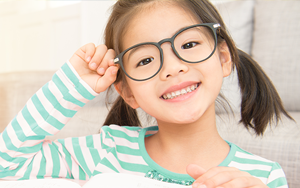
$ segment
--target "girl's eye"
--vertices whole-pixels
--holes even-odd
[[[192,48],[198,44],[200,43],[196,42],[190,42],[188,43],[187,43],[181,46],[183,47],[180,48],[184,49],[188,49]]]
[[[146,65],[150,63],[155,59],[153,58],[148,58],[144,59],[137,64],[137,67]]]

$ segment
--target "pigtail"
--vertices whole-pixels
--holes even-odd
[[[263,71],[259,64],[255,61],[246,53],[238,49],[238,56],[239,60],[236,64],[237,71],[239,80],[239,84],[241,91],[242,98],[241,105],[241,118],[240,122],[244,124],[247,129],[251,128],[254,129],[257,135],[263,135],[264,132],[267,126],[270,122],[277,124],[281,117],[281,113],[282,113],[289,118],[293,119],[286,111],[283,106],[282,102],[274,86],[271,81]]]
[[[113,124],[121,126],[141,126],[136,110],[132,108],[125,102],[121,96],[119,96],[113,104],[113,105],[108,114],[103,125],[109,125]]]

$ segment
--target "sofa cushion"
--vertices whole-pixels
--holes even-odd
[[[253,17],[254,1],[252,0],[247,1],[240,1],[221,3],[217,4],[216,7],[224,21],[229,32],[231,36],[235,42],[237,47],[242,50],[249,54],[250,54],[252,41],[253,23]],[[235,69],[229,77],[224,78],[224,80],[221,92],[229,103],[232,108],[234,112],[239,112],[240,105],[241,99],[240,94],[240,90],[238,84],[237,73]],[[224,112],[221,107],[217,112]]]
[[[299,22],[300,18],[300,1],[290,0],[292,1],[258,1],[255,6],[255,15],[254,34],[252,50],[252,55],[254,58],[262,67],[273,82],[283,102],[286,109],[290,111],[300,111],[300,102],[299,98],[300,94],[300,50],[299,46],[300,42],[300,34],[299,36],[300,26]]]

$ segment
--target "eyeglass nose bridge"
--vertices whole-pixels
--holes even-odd
[[[181,58],[177,52],[174,46],[174,38],[176,37],[171,37],[173,38],[167,38],[162,40],[157,43],[158,44],[157,47],[159,48],[161,55],[162,59],[161,60],[162,62],[161,63],[163,64],[163,49],[161,47],[162,44],[168,42],[170,42],[172,50],[176,56],[180,59],[181,59]]]

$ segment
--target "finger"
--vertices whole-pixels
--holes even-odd
[[[97,69],[97,73],[101,75],[103,75],[108,67],[113,65],[113,60],[116,55],[115,51],[113,49],[109,49],[105,55],[101,63],[100,64]]]
[[[227,182],[231,182],[235,183],[232,185],[239,187],[245,187],[249,186],[248,184],[244,184],[241,182],[236,182],[233,180],[238,179],[248,179],[252,177],[252,176],[246,172],[240,171],[223,171],[211,177],[203,182],[204,186],[205,184],[207,188],[214,188],[218,186],[220,186],[222,187],[227,184]],[[228,184],[231,185],[230,183]],[[233,186],[232,188],[234,188]],[[244,186],[241,186],[242,185]]]
[[[97,80],[95,91],[99,93],[100,92],[102,92],[106,90],[111,84],[113,84],[116,79],[117,74],[118,70],[118,67],[116,66],[112,66],[108,67],[104,75],[98,79],[98,82]]]
[[[195,164],[191,164],[187,166],[186,169],[187,173],[193,178],[196,179],[198,178],[206,172],[206,170],[199,166]]]
[[[95,52],[95,45],[92,43],[88,43],[90,44],[87,44],[80,48],[80,50],[84,53],[84,57],[83,57],[86,62],[89,63]]]
[[[96,50],[89,63],[89,68],[92,70],[96,70],[102,61],[104,57],[107,52],[107,48],[106,45],[100,45],[96,47]]]
[[[210,169],[205,173],[198,178],[196,180],[197,183],[203,183],[207,180],[215,176],[220,173],[225,172],[231,172],[233,171],[242,172],[238,170],[238,169],[230,167],[225,167],[217,166],[219,167],[214,167]]]
[[[252,176],[248,177],[243,176],[243,177],[236,178],[219,186],[221,188],[238,188],[242,187],[253,188],[268,188],[261,180]]]

